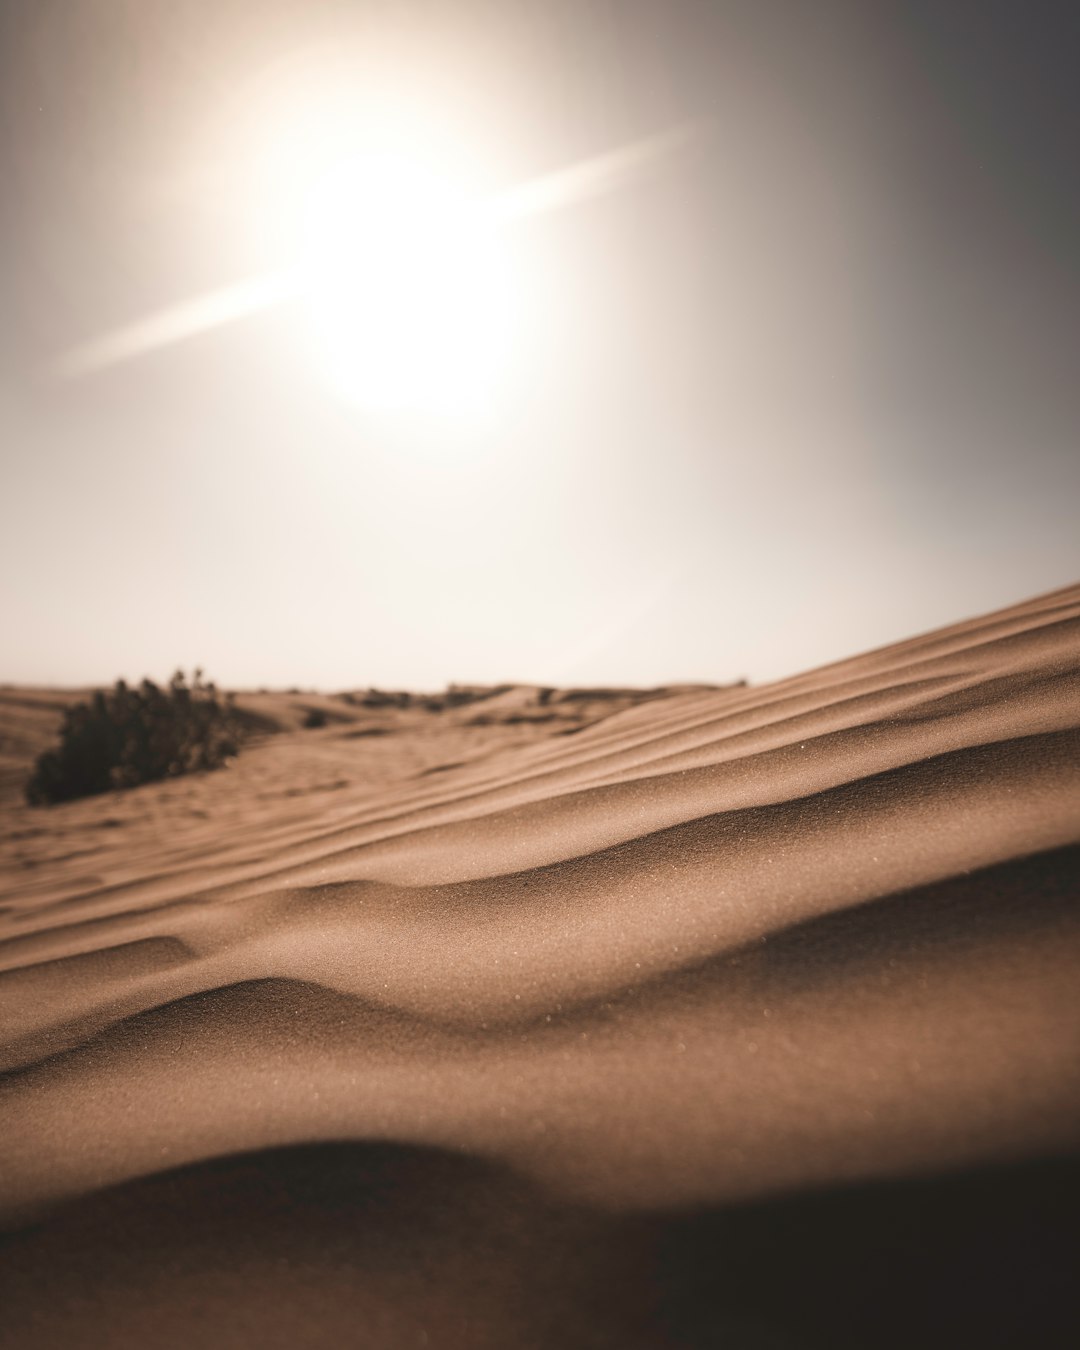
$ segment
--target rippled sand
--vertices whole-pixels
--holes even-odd
[[[1071,1345],[1079,1329],[1070,1295],[1080,1080],[1080,587],[768,686],[667,691],[644,702],[617,698],[566,724],[566,705],[517,689],[453,713],[343,721],[269,738],[226,772],[45,810],[8,809],[0,922],[0,1100],[0,1341],[2,1345],[736,1346]]]

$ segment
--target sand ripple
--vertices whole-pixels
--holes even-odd
[[[240,1155],[267,1160],[296,1147],[412,1149],[415,1157],[466,1158],[543,1200],[578,1237],[617,1216],[643,1215],[1065,1154],[1080,1134],[1080,588],[769,686],[670,693],[567,736],[536,735],[433,774],[419,768],[405,732],[377,738],[389,771],[378,786],[331,792],[309,777],[301,815],[270,787],[291,781],[287,738],[268,755],[263,800],[249,791],[216,816],[222,775],[187,789],[184,830],[168,835],[168,812],[97,873],[80,857],[45,883],[13,874],[0,918],[0,1220],[16,1229],[58,1205]],[[321,742],[323,778],[376,743],[333,728]],[[535,1309],[509,1313],[518,1345],[544,1320]],[[55,808],[81,829],[94,806]]]

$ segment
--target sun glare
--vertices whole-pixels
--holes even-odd
[[[522,221],[618,190],[692,137],[693,127],[679,126],[515,183],[485,160],[482,142],[448,110],[374,91],[361,99],[348,87],[321,88],[315,71],[302,72],[279,87],[275,80],[232,117],[234,128],[225,158],[241,231],[252,246],[252,274],[165,306],[59,353],[47,367],[50,376],[77,378],[103,371],[280,305],[295,307],[304,320],[297,328],[325,382],[346,400],[365,408],[430,417],[442,430],[451,425],[445,414],[480,413],[506,400],[512,376],[532,368],[524,349],[550,305],[513,244]]]
[[[422,161],[389,152],[368,152],[351,156],[328,169],[308,190],[302,210],[298,277],[320,363],[338,389],[351,399],[374,408],[442,411],[475,403],[494,392],[510,338],[509,273],[497,217]]]

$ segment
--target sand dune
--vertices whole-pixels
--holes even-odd
[[[210,1344],[747,1345],[1071,1344],[1080,1327],[1057,1278],[1070,1264],[1062,1195],[1077,1195],[1070,1157],[1080,1136],[1080,587],[765,687],[665,690],[646,700],[510,688],[439,711],[336,704],[324,730],[304,731],[263,696],[259,714],[288,728],[245,752],[232,770],[44,810],[8,807],[0,920],[0,1221],[10,1234],[0,1258],[3,1344]],[[954,1246],[967,1243],[1013,1292],[975,1297]],[[774,1271],[709,1284],[704,1271],[745,1266],[748,1249]],[[928,1252],[959,1263],[952,1284],[934,1284]],[[829,1243],[863,1283],[854,1293],[828,1265]],[[881,1309],[904,1292],[934,1325]],[[919,1206],[933,1231],[916,1237],[911,1215]],[[1028,1268],[1030,1225],[1044,1237]]]

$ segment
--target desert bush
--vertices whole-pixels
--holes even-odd
[[[369,708],[383,708],[387,707],[408,708],[413,705],[413,694],[403,691],[385,691],[374,688],[369,688],[359,701],[361,706]]]
[[[305,729],[317,729],[325,727],[328,723],[328,716],[324,709],[312,707],[307,710],[302,724]]]
[[[40,755],[24,792],[31,805],[55,803],[220,766],[238,750],[241,728],[229,697],[220,698],[216,689],[197,669],[191,685],[179,670],[165,689],[146,678],[136,689],[119,679],[111,691],[99,691],[89,700],[66,709],[58,747]]]

